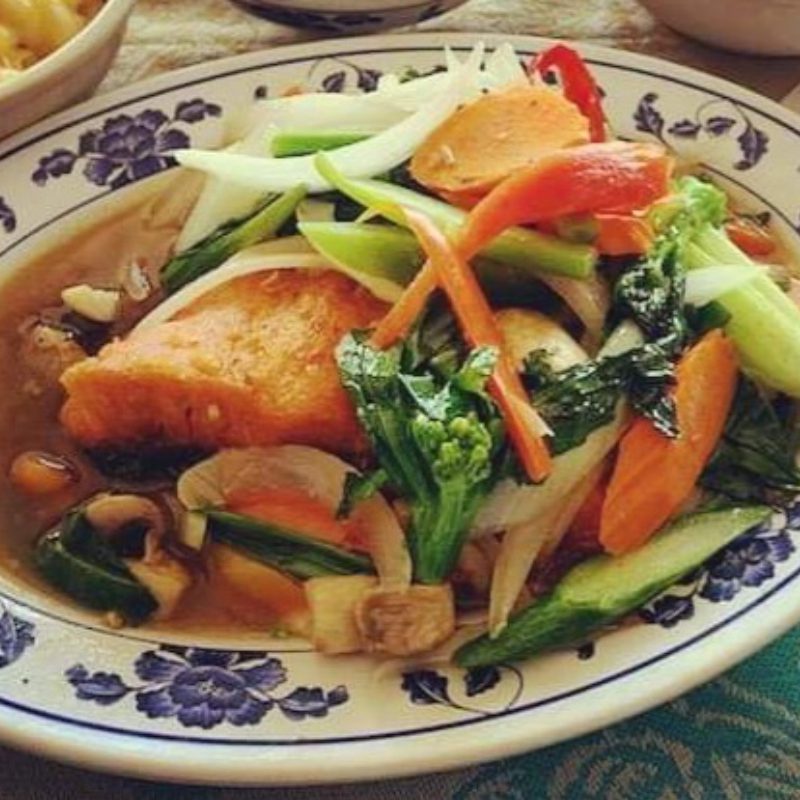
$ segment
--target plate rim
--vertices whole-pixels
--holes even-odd
[[[552,745],[629,718],[668,701],[713,678],[764,647],[800,621],[800,592],[795,585],[799,568],[742,608],[681,644],[681,671],[672,670],[673,647],[636,667],[631,681],[637,691],[628,691],[623,702],[600,704],[600,712],[577,722],[568,714],[545,730],[525,731],[527,715],[533,710],[530,706],[488,722],[489,741],[471,741],[455,736],[428,748],[425,744],[443,730],[438,725],[427,731],[405,734],[416,755],[393,752],[380,746],[390,737],[377,733],[375,739],[316,744],[306,748],[300,740],[292,749],[273,745],[240,744],[235,759],[226,744],[212,744],[202,741],[182,741],[177,747],[202,755],[203,763],[182,761],[173,744],[166,756],[142,749],[136,733],[115,732],[101,752],[91,746],[95,732],[80,741],[74,735],[76,722],[31,723],[30,712],[13,711],[0,717],[0,741],[52,759],[111,773],[189,783],[264,786],[270,785],[319,784],[405,776],[472,765]],[[469,47],[480,41],[492,45],[507,41],[526,52],[539,50],[555,40],[535,36],[449,32],[429,32],[326,39],[233,56],[169,72],[93,98],[73,108],[50,117],[0,142],[0,160],[94,117],[161,94],[247,71],[330,54],[433,49],[449,44],[457,48]],[[772,100],[722,78],[655,57],[587,43],[575,44],[590,60],[607,67],[642,72],[731,99],[800,136],[800,117]],[[766,602],[758,628],[751,627],[748,636],[720,638],[719,631]],[[322,753],[336,752],[337,756],[326,760],[325,774],[308,769]],[[796,591],[796,603],[790,608],[780,606],[787,589]],[[586,690],[589,695],[603,689],[603,682]],[[644,691],[644,679],[655,685],[655,691]],[[552,702],[555,710],[569,698]],[[227,751],[224,755],[210,752],[217,747]]]

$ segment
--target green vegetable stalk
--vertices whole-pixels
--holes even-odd
[[[288,157],[308,155],[322,151],[332,150],[370,138],[370,134],[357,133],[341,131],[289,130],[279,130],[271,140],[271,150],[274,157]]]
[[[225,511],[209,510],[206,514],[209,521],[209,530],[212,537],[252,558],[301,580],[332,575],[371,574],[375,572],[371,560],[365,556],[290,530],[281,526]]]
[[[585,244],[575,244],[525,228],[515,227],[507,230],[485,248],[481,253],[495,261],[516,267],[534,276],[541,271],[573,278],[587,278],[592,274],[597,260],[597,250]],[[320,174],[339,191],[371,210],[375,211],[398,225],[406,225],[403,207],[419,210],[429,216],[442,230],[456,230],[462,225],[467,215],[464,211],[437,199],[385,181],[348,178],[339,172],[328,158],[322,153],[317,156],[315,163]]]
[[[297,187],[278,197],[269,197],[248,216],[228,221],[204,239],[185,251],[174,256],[161,270],[161,283],[167,293],[172,293],[218,267],[237,252],[245,248],[274,237],[282,226],[291,217],[300,201],[306,196],[305,187]]]

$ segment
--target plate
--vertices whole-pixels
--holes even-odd
[[[522,665],[469,671],[435,668],[406,672],[379,670],[363,657],[325,658],[301,643],[249,635],[232,637],[102,628],[92,616],[64,607],[0,570],[0,738],[8,744],[82,766],[149,778],[200,783],[259,785],[366,780],[455,768],[552,744],[617,721],[668,700],[709,679],[759,649],[800,620],[800,502],[727,548],[689,581],[671,589],[641,612],[642,624],[624,627],[580,649],[548,655]],[[155,181],[169,180],[174,147],[218,145],[225,121],[240,107],[300,82],[332,91],[370,89],[380,72],[410,66],[423,70],[440,62],[445,41],[459,53],[471,48],[479,36],[431,34],[318,42],[206,64],[95,99],[0,144],[0,268],[6,276],[69,227],[79,227],[105,206],[128,202]],[[660,140],[705,164],[704,168],[759,211],[768,210],[795,250],[800,229],[800,119],[773,103],[726,82],[650,58],[593,47],[582,47],[604,90],[609,117],[621,136]],[[514,38],[515,47],[526,56],[548,45],[543,39]]]

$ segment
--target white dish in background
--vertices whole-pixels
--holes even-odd
[[[667,25],[688,36],[726,49],[759,55],[782,56],[800,55],[800,0],[639,0],[642,4]]]
[[[135,0],[107,0],[104,6],[84,29],[58,49],[17,76],[0,84],[0,138],[87,97],[105,76],[122,40],[126,24]]]
[[[715,557],[693,581],[671,588],[645,611],[645,624],[624,627],[598,639],[594,648],[548,654],[524,664],[468,672],[449,667],[379,675],[369,657],[324,657],[301,642],[249,634],[174,633],[152,627],[115,631],[103,628],[95,617],[49,597],[0,568],[0,739],[10,745],[87,767],[150,778],[198,783],[256,785],[368,780],[460,767],[541,747],[608,725],[678,696],[755,652],[800,620],[800,503]],[[220,145],[225,121],[243,105],[300,82],[343,90],[374,84],[379,71],[432,68],[441,62],[443,42],[462,55],[481,38],[498,45],[504,38],[442,33],[317,42],[205,64],[97,98],[0,143],[0,279],[63,232],[137,196],[155,181],[169,181],[172,147]],[[608,115],[620,136],[662,140],[687,155],[702,158],[713,175],[759,210],[769,210],[791,248],[800,243],[800,118],[772,102],[717,78],[634,53],[581,46],[605,91]],[[547,46],[544,40],[516,36],[510,40],[525,57]]]
[[[344,34],[374,31],[418,23],[442,14],[463,4],[467,0],[236,0],[275,21],[295,27],[309,27]]]

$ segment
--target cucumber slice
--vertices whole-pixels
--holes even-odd
[[[158,604],[152,594],[129,573],[125,575],[99,565],[72,553],[66,549],[59,531],[54,531],[40,540],[35,553],[35,563],[42,576],[52,585],[86,607],[102,611],[117,611],[130,624],[140,623],[156,611]]]
[[[455,661],[460,666],[469,668],[526,659],[542,651],[566,646],[580,641],[598,628],[611,624],[653,598],[681,577],[696,568],[724,546],[769,516],[770,508],[763,506],[750,506],[696,514],[677,520],[636,551],[617,557],[603,555],[590,559],[571,570],[554,590],[511,618],[507,627],[493,640],[485,635],[463,645],[455,654]]]

